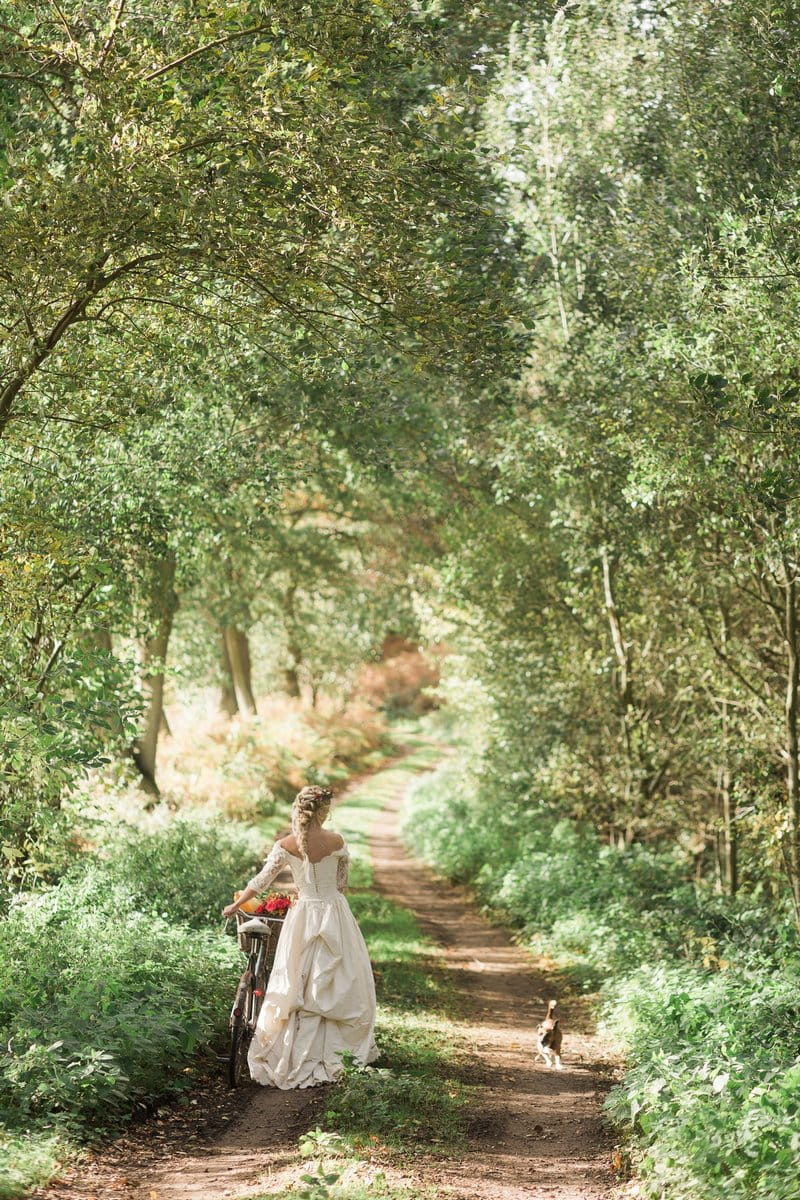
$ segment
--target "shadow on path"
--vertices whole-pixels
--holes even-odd
[[[468,1058],[461,1078],[476,1090],[472,1105],[468,1149],[460,1160],[427,1159],[422,1181],[445,1189],[457,1200],[597,1200],[608,1195],[615,1181],[610,1168],[610,1140],[601,1118],[601,1101],[613,1080],[607,1051],[596,1037],[575,1032],[579,1012],[573,1025],[568,1003],[558,1005],[565,1034],[562,1072],[534,1063],[534,1032],[553,987],[526,951],[514,944],[504,930],[490,923],[478,912],[466,891],[435,878],[430,870],[407,854],[398,834],[402,794],[390,801],[370,841],[376,887],[387,897],[413,910],[423,930],[440,946],[436,960],[449,970],[460,1001],[460,1031]]]

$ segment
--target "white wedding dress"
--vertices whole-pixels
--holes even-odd
[[[299,895],[285,918],[272,971],[248,1055],[249,1070],[253,1081],[283,1089],[303,1088],[337,1080],[342,1071],[341,1054],[349,1051],[361,1065],[379,1057],[374,1038],[376,1000],[373,976],[364,938],[341,890],[347,885],[349,853],[345,845],[314,864],[288,852],[276,841],[261,870],[247,885],[262,892],[286,866],[290,867]]]

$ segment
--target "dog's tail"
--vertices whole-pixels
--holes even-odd
[[[548,1002],[547,1016],[546,1020],[552,1018],[557,1005],[557,1001],[553,999]]]

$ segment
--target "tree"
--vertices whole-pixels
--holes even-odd
[[[458,105],[459,81],[431,95],[428,88],[436,42],[404,4],[315,5],[313,12],[279,3],[266,18],[255,3],[227,3],[188,14],[183,6],[145,3],[133,10],[78,0],[57,10],[13,5],[2,25],[4,62],[0,115],[6,133],[3,162],[5,216],[1,231],[5,319],[0,425],[87,416],[79,383],[92,373],[96,337],[112,338],[121,352],[141,310],[171,315],[206,338],[231,327],[270,354],[277,331],[291,327],[278,359],[291,360],[291,340],[298,328],[312,333],[319,346],[345,347],[349,327],[363,325],[378,335],[404,328],[418,345],[449,359],[460,330],[472,339],[474,304],[484,316],[483,336],[502,325],[491,313],[491,301],[452,265],[457,241],[491,236],[491,207],[471,148],[439,140]],[[473,340],[473,357],[484,362],[483,347]],[[77,386],[59,386],[65,372]]]

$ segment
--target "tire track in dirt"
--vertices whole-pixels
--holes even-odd
[[[614,1079],[609,1049],[589,1029],[579,1004],[558,1004],[564,1032],[563,1072],[534,1064],[534,1030],[554,989],[527,952],[514,944],[504,930],[486,920],[477,910],[466,891],[435,878],[431,871],[408,854],[399,835],[399,819],[404,797],[401,793],[389,803],[370,840],[376,888],[383,894],[414,912],[421,926],[439,947],[436,959],[448,969],[460,1001],[460,1027],[468,1062],[461,1079],[475,1089],[467,1149],[459,1159],[428,1158],[419,1172],[420,1183],[441,1189],[455,1200],[596,1200],[608,1197],[615,1181],[610,1168],[611,1140],[601,1118],[601,1101]]]
[[[399,816],[407,790],[405,783],[393,795],[369,838],[376,890],[411,910],[437,946],[436,960],[451,972],[460,1009],[456,1016],[466,1060],[460,1077],[475,1090],[467,1149],[460,1158],[416,1157],[403,1181],[435,1188],[454,1200],[602,1200],[614,1183],[609,1166],[610,1146],[600,1118],[600,1101],[612,1080],[611,1065],[600,1039],[581,1029],[578,1010],[559,1005],[565,1029],[564,1072],[555,1072],[533,1064],[533,1029],[552,990],[528,953],[513,944],[506,932],[483,918],[466,892],[435,878],[428,868],[410,857],[399,836]],[[210,1069],[188,1095],[185,1108],[173,1103],[128,1129],[121,1138],[83,1159],[33,1196],[40,1200],[220,1200],[285,1186],[298,1177],[297,1138],[316,1121],[328,1087],[286,1092],[249,1083],[231,1093],[225,1086],[223,1065]]]
[[[187,1096],[188,1107],[181,1107],[179,1102],[166,1103],[157,1113],[130,1127],[124,1135],[64,1172],[63,1176],[33,1194],[41,1200],[223,1200],[259,1189],[270,1190],[270,1177],[297,1161],[297,1138],[313,1124],[327,1089],[322,1087],[283,1092],[247,1081],[234,1091],[229,1090],[225,1081],[225,1063],[214,1064]],[[283,885],[283,873],[276,882]]]

